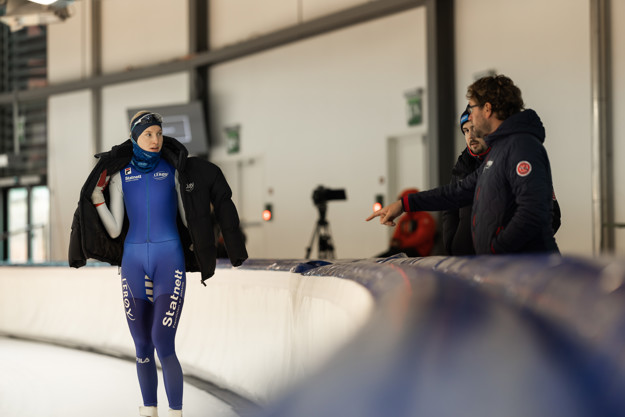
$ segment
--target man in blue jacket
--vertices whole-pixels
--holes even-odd
[[[539,117],[532,109],[525,110],[521,92],[507,76],[485,76],[469,86],[466,96],[469,102],[467,108],[476,136],[483,137],[491,149],[480,168],[459,182],[408,196],[372,214],[367,220],[380,216],[380,223],[391,226],[396,225],[393,220],[405,211],[429,211],[459,208],[472,203],[471,228],[474,247],[477,254],[504,253],[559,252],[553,233],[552,222],[553,189],[550,165],[543,143],[545,139],[545,130]]]

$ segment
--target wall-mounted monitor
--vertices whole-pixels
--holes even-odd
[[[185,145],[190,155],[203,156],[207,156],[209,151],[205,118],[201,103],[198,100],[187,104],[166,106],[146,106],[139,108],[132,108],[127,110],[129,125],[133,115],[142,110],[146,110],[160,114],[163,118],[163,135],[175,138]]]

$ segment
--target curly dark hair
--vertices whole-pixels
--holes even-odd
[[[466,98],[472,99],[481,106],[488,102],[492,107],[494,113],[499,120],[504,120],[516,113],[518,113],[524,109],[524,104],[520,89],[515,85],[511,79],[503,75],[494,75],[480,78],[468,87]]]

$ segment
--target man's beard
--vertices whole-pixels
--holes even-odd
[[[475,137],[483,139],[487,134],[484,128],[479,127],[474,124],[472,130],[473,128],[473,134]]]
[[[476,154],[482,153],[484,150],[485,149],[480,142],[472,140],[472,141],[469,142],[469,146],[472,152]]]

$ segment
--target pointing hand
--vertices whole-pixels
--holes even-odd
[[[380,217],[380,223],[384,225],[391,226],[395,226],[396,224],[393,220],[402,214],[403,210],[402,203],[398,200],[387,206],[371,214],[365,221],[369,221],[376,217]]]

